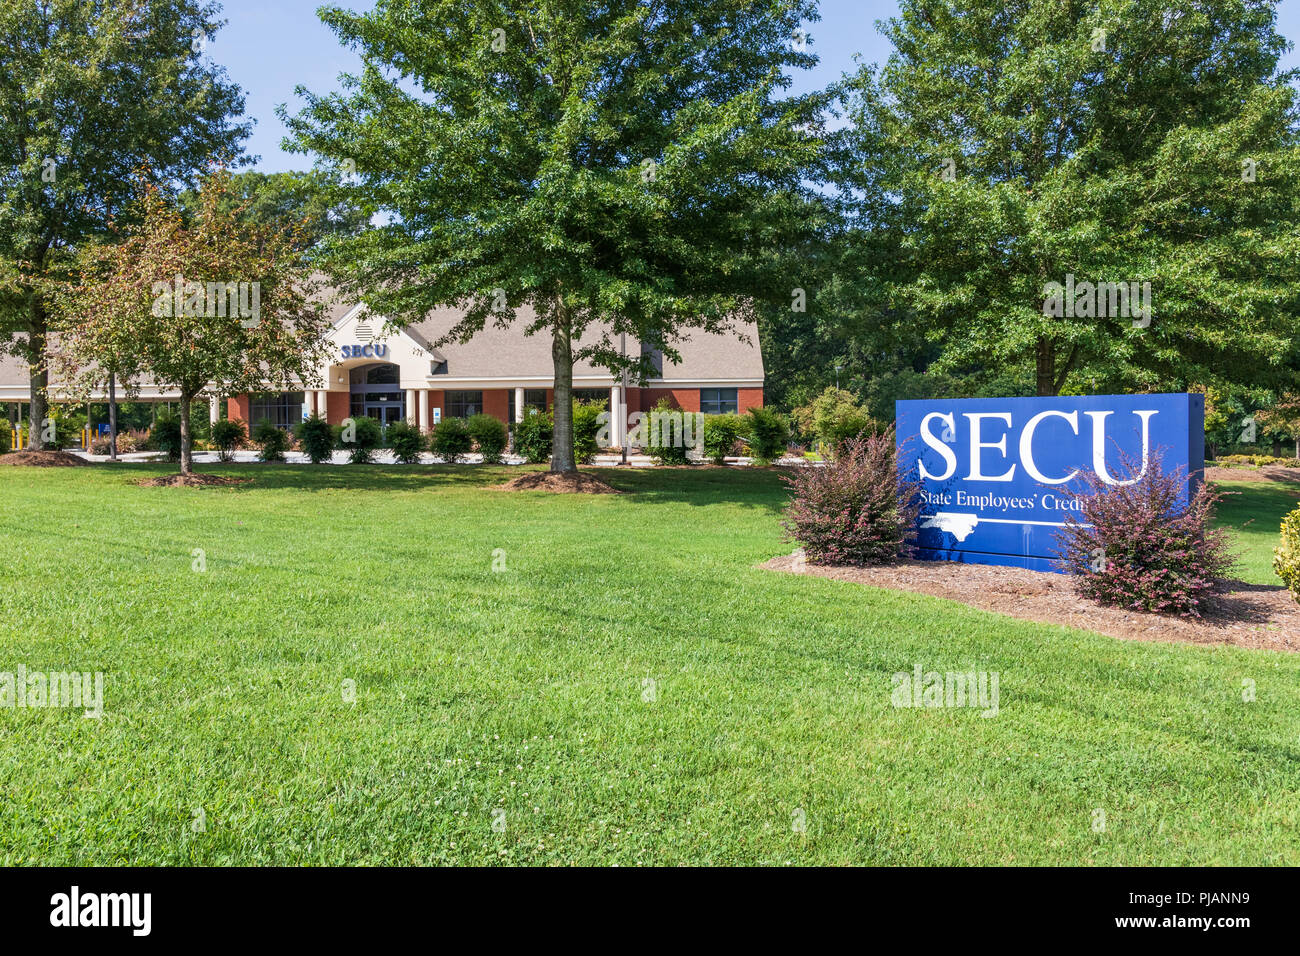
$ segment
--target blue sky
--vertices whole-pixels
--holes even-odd
[[[268,172],[311,167],[310,157],[284,153],[279,146],[285,131],[274,110],[278,104],[285,103],[295,112],[300,104],[293,91],[298,83],[317,93],[337,89],[337,74],[356,70],[360,61],[341,45],[315,14],[322,0],[224,0],[224,16],[228,24],[207,48],[207,55],[227,69],[232,79],[246,91],[246,113],[256,121],[248,152],[262,158],[255,168]],[[881,62],[889,55],[889,44],[876,32],[875,21],[895,15],[896,0],[822,0],[822,21],[810,29],[810,42],[822,61],[816,70],[796,78],[796,90],[812,89],[856,68],[853,56],[860,53],[863,62]],[[1300,0],[1282,0],[1278,7],[1280,32],[1293,42],[1300,39]],[[369,0],[332,0],[342,6],[360,10],[374,6]],[[1300,57],[1294,49],[1285,57],[1284,66],[1300,66]]]

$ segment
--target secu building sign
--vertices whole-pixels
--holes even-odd
[[[1159,454],[1163,471],[1182,470],[1185,496],[1204,471],[1204,398],[1196,394],[1147,395],[1013,398],[895,402],[900,475],[920,481],[922,505],[918,531],[919,558],[1017,566],[1053,571],[1058,534],[1078,505],[1066,492],[1084,492],[1083,475],[1092,471],[1108,486],[1136,482]],[[1139,467],[1135,475],[1122,465],[1126,456]]]

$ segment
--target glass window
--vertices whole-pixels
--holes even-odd
[[[547,389],[524,389],[524,409],[526,414],[529,409],[535,409],[543,413],[547,411]],[[508,419],[509,427],[513,427],[516,417],[516,411],[515,388],[507,389],[508,395]]]
[[[738,413],[738,390],[734,388],[713,388],[711,389],[700,389],[700,411],[706,414]]]
[[[483,391],[446,391],[445,396],[445,405],[444,414],[450,418],[467,418],[482,412],[483,402]]]
[[[254,427],[263,420],[268,420],[281,429],[290,428],[301,422],[304,403],[304,392],[282,392],[280,393],[261,393],[251,396],[249,427]]]

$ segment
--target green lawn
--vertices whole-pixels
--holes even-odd
[[[934,599],[758,570],[754,565],[788,549],[777,526],[783,488],[773,473],[713,469],[605,474],[636,495],[572,497],[490,491],[502,470],[227,466],[216,470],[255,479],[240,488],[143,489],[132,482],[165,466],[0,471],[0,670],[103,670],[107,713],[98,721],[62,710],[0,710],[0,864],[682,863],[873,864],[1300,864],[1300,655],[1123,642],[1061,627],[1033,625]],[[987,719],[972,709],[893,709],[891,674],[922,669],[999,672],[1000,714]],[[1280,515],[1300,496],[1300,488],[1243,484],[1225,516],[1234,525],[1255,513],[1258,528],[1239,534],[1251,580],[1268,581],[1267,557]],[[355,681],[355,704],[344,701],[344,681]]]

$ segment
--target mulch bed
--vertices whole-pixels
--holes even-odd
[[[1211,645],[1227,644],[1256,649],[1300,651],[1300,606],[1283,587],[1228,581],[1228,591],[1212,598],[1203,618],[1196,620],[1100,606],[1075,595],[1067,575],[1005,567],[947,562],[905,561],[893,566],[862,568],[813,565],[800,561],[797,554],[774,558],[761,566],[766,569],[807,574],[890,589],[932,595],[1023,620],[1063,625],[1123,639]]]
[[[497,490],[512,491],[542,491],[558,493],[598,494],[618,494],[622,493],[589,472],[557,473],[546,471],[525,473],[501,485],[490,486]]]
[[[1208,481],[1280,482],[1300,483],[1300,468],[1268,466],[1258,468],[1250,467],[1211,467],[1206,468],[1205,474]]]
[[[0,455],[0,465],[40,467],[68,467],[89,466],[93,463],[76,455],[61,451],[36,451],[20,450]]]
[[[143,487],[192,487],[237,485],[247,483],[252,479],[215,475],[204,473],[194,473],[187,475],[176,473],[139,481],[137,484]]]

